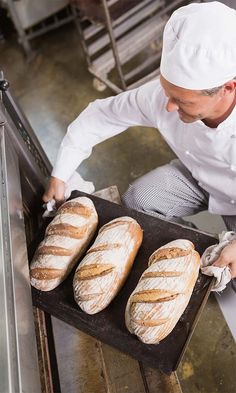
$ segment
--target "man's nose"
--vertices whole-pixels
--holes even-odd
[[[176,102],[170,98],[169,98],[167,103],[166,105],[166,109],[168,112],[172,112],[178,110],[179,108],[178,104],[176,104]]]

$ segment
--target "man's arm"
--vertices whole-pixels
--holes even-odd
[[[83,160],[89,157],[94,146],[99,143],[126,130],[128,127],[137,125],[150,126],[155,126],[155,120],[158,104],[158,97],[161,90],[159,81],[155,81],[130,91],[124,92],[116,96],[101,100],[97,100],[90,104],[69,126],[66,134],[62,142],[58,153],[57,158],[47,190],[42,198],[46,202],[53,198],[57,201],[63,200],[63,192],[65,189],[65,184]]]
[[[213,265],[219,267],[223,267],[228,266],[230,270],[232,278],[235,278],[236,276],[236,240],[234,241],[233,241],[224,248],[221,253],[219,257],[214,263]]]

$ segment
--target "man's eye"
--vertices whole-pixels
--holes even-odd
[[[187,102],[183,102],[179,101],[178,103],[182,105],[186,105],[184,106],[188,105],[191,105],[191,103]]]

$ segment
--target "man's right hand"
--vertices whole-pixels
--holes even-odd
[[[51,200],[54,199],[56,202],[61,203],[64,201],[65,197],[65,182],[55,177],[51,177],[48,184],[47,188],[44,194],[42,200],[46,203]]]

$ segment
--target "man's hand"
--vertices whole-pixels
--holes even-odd
[[[46,203],[52,199],[55,199],[55,201],[61,203],[64,201],[65,189],[65,182],[57,178],[53,177],[51,177],[49,181],[48,187],[43,196],[43,201]]]
[[[222,267],[228,266],[230,270],[232,278],[235,278],[236,276],[236,241],[233,241],[233,242],[229,244],[222,250],[220,255],[218,259],[213,263],[213,266]]]

